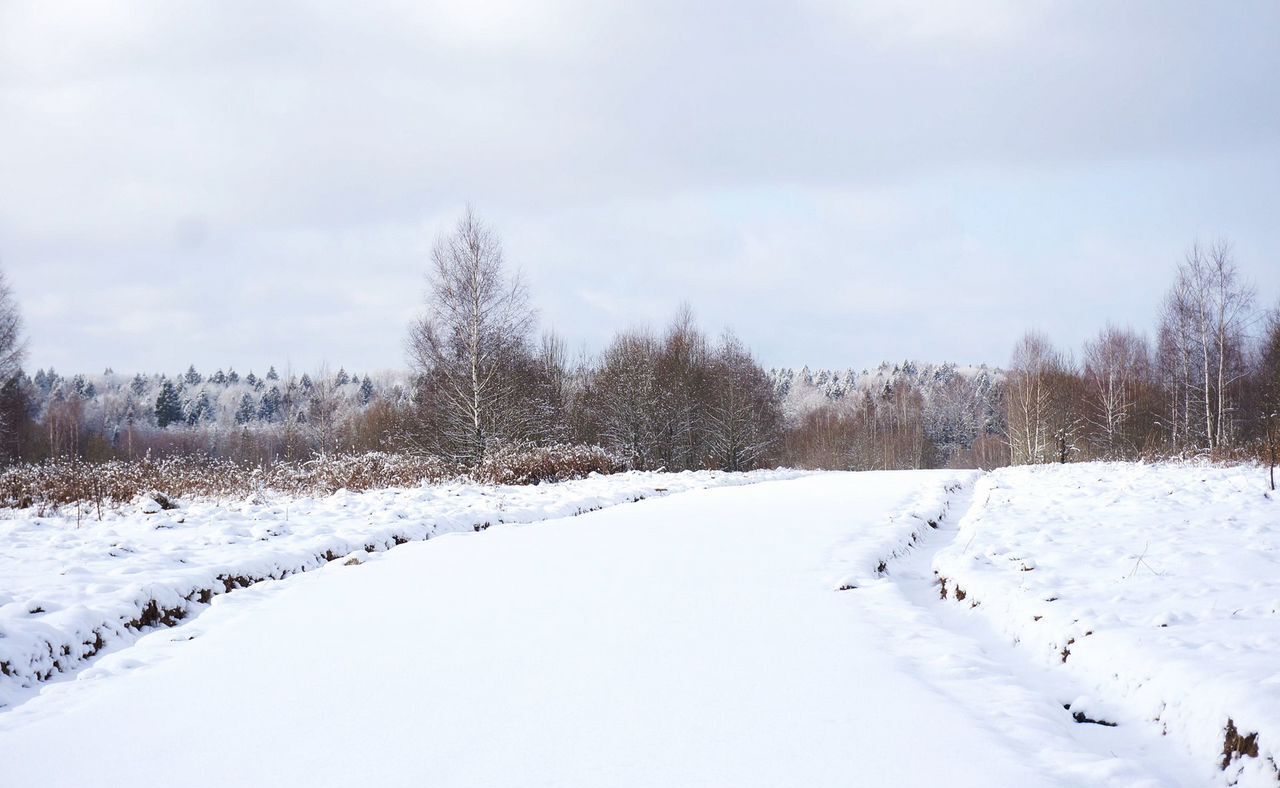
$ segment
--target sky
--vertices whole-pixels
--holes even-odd
[[[1153,333],[1160,301],[1188,244],[1225,237],[1263,305],[1280,303],[1280,10],[1277,2],[955,3],[918,0],[648,3],[375,0],[358,3],[240,1],[107,3],[0,1],[0,262],[25,316],[29,369],[138,371],[342,367],[356,371],[404,368],[406,327],[423,308],[430,245],[470,204],[502,236],[507,262],[524,275],[541,318],[575,349],[598,350],[617,329],[663,325],[686,300],[710,333],[732,328],[767,366],[870,367],[885,359],[1003,364],[1020,332],[1037,328],[1072,350],[1109,321]]]

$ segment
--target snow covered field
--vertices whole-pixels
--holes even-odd
[[[30,696],[38,683],[75,669],[105,649],[132,642],[141,630],[187,617],[205,607],[213,596],[263,579],[284,577],[357,552],[381,551],[395,544],[504,522],[522,523],[561,517],[625,502],[709,486],[743,484],[798,475],[787,470],[732,474],[707,471],[674,474],[633,472],[537,486],[438,485],[297,499],[269,495],[250,501],[197,501],[167,512],[148,499],[124,510],[104,510],[104,518],[32,517],[31,510],[6,510],[0,524],[0,709]]]
[[[822,474],[724,489],[698,490],[522,528],[507,524],[365,555],[363,538],[389,501],[421,518],[404,498],[294,503],[288,525],[326,519],[323,539],[341,540],[362,563],[340,561],[216,597],[180,626],[154,631],[0,714],[0,784],[7,786],[120,785],[868,785],[1273,786],[1280,685],[1280,518],[1255,469],[1097,464],[1000,470]],[[546,518],[587,498],[586,488],[502,508],[508,522]],[[469,514],[433,499],[442,530],[470,531],[475,513],[496,508],[477,499]],[[237,562],[290,543],[238,535]],[[1242,755],[1220,767],[1229,719]],[[44,575],[44,595],[68,594],[65,575]],[[632,490],[683,487],[637,474]],[[313,545],[299,536],[291,556],[314,556]],[[604,502],[630,499],[613,488],[593,492]],[[178,540],[167,547],[214,557]],[[113,524],[148,521],[133,514]]]
[[[955,541],[939,553],[933,568],[948,581],[949,598],[970,607],[1044,662],[1053,664],[1078,677],[1091,696],[1151,722],[1190,748],[1199,762],[1227,762],[1226,777],[1244,784],[1278,784],[1280,755],[1280,506],[1267,492],[1264,473],[1255,468],[1097,463],[1000,469],[982,479]],[[1238,737],[1228,743],[1228,724]]]

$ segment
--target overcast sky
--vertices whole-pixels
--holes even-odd
[[[469,202],[503,235],[508,261],[524,270],[543,320],[576,346],[599,348],[618,327],[662,323],[688,299],[708,330],[734,327],[766,365],[869,366],[883,359],[1003,363],[1018,332],[1035,326],[1072,348],[1110,319],[1149,331],[1174,266],[1190,241],[1227,236],[1264,303],[1280,296],[1280,3],[1093,3],[759,2],[361,2],[90,3],[0,0],[0,260],[21,304],[30,338],[28,368],[147,370],[339,366],[359,370],[403,367],[405,328],[421,305],[429,246]]]

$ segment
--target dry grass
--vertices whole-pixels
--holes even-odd
[[[63,459],[9,466],[0,472],[0,507],[46,509],[73,503],[99,508],[129,502],[144,494],[182,499],[197,498],[245,498],[262,491],[299,495],[325,495],[343,489],[355,491],[395,487],[410,487],[454,480],[496,484],[532,484],[581,478],[593,472],[604,474],[627,470],[626,461],[602,448],[589,446],[559,446],[551,447],[512,447],[498,451],[478,466],[466,467],[434,457],[397,453],[372,452],[323,456],[296,463],[280,462],[264,467],[190,454],[151,459],[96,462]]]

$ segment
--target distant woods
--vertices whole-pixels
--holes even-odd
[[[1229,242],[1219,241],[1207,246],[1193,244],[1176,267],[1164,298],[1154,341],[1133,328],[1106,325],[1075,354],[1055,346],[1046,335],[1031,330],[1016,340],[1006,369],[917,366],[910,363],[863,373],[778,373],[789,419],[784,456],[791,463],[812,467],[905,468],[941,465],[988,467],[999,465],[1202,456],[1217,458],[1257,458],[1274,467],[1280,455],[1280,309],[1259,311],[1253,288],[1240,277]]]
[[[734,334],[707,335],[688,306],[681,306],[665,326],[622,329],[596,354],[571,354],[557,333],[540,330],[528,286],[507,263],[499,235],[470,210],[431,249],[422,315],[407,331],[407,372],[277,371],[239,373],[232,369],[148,375],[24,373],[20,314],[9,288],[0,277],[0,449],[9,459],[126,459],[147,456],[198,455],[254,466],[373,451],[420,455],[468,469],[542,447],[597,446],[609,454],[608,467],[741,470],[772,465],[859,470],[952,467],[1182,456],[1255,457],[1274,465],[1280,452],[1280,312],[1260,310],[1253,289],[1239,277],[1230,244],[1193,245],[1174,268],[1154,335],[1108,324],[1074,354],[1034,331],[1017,339],[1004,369],[903,363],[866,371],[764,370]]]

